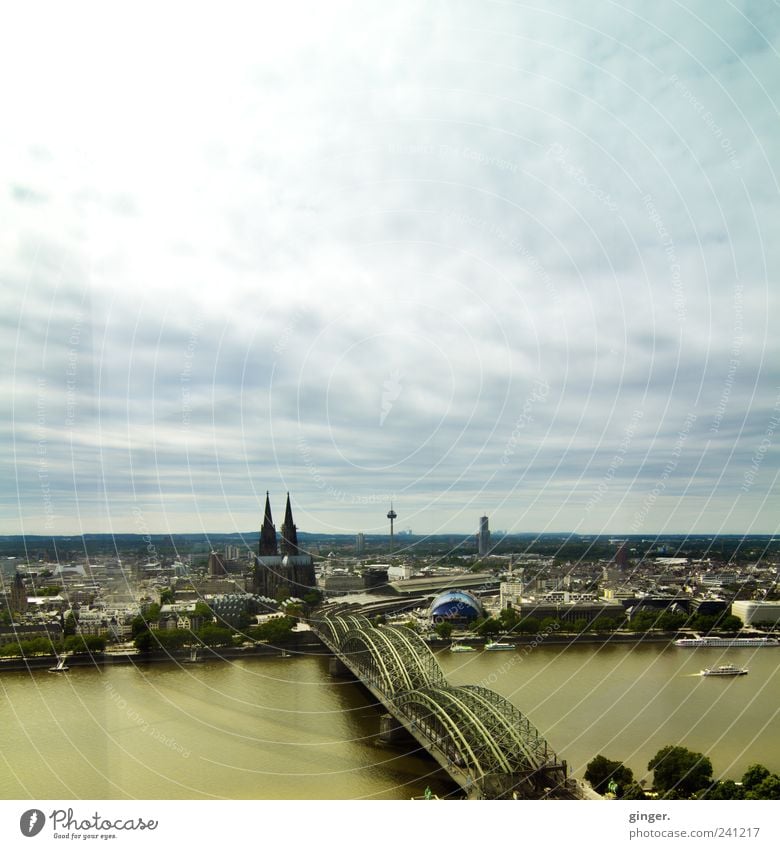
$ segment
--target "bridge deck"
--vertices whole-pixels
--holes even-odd
[[[363,684],[388,713],[451,777],[463,790],[468,798],[583,798],[577,783],[567,778],[566,763],[559,760],[546,741],[519,711],[495,692],[479,687],[453,687],[447,684],[440,667],[426,643],[409,629],[382,626],[375,628],[363,616],[328,617],[312,624],[322,641],[348,671]]]

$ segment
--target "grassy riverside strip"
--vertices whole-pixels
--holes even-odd
[[[318,655],[329,654],[316,636],[310,633],[296,634],[293,640],[280,645],[264,644],[242,647],[226,647],[214,648],[206,646],[198,647],[198,651],[206,661],[221,660],[234,660],[242,658],[257,658],[280,657],[282,652],[291,655]],[[95,667],[173,662],[181,664],[189,659],[191,648],[172,651],[140,652],[136,651],[116,652],[111,651],[68,655],[67,661],[68,667]],[[11,672],[48,669],[57,663],[58,657],[52,653],[27,657],[8,657],[0,659],[0,672]]]

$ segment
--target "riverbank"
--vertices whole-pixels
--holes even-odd
[[[328,653],[319,638],[312,632],[293,633],[289,641],[279,645],[261,644],[244,647],[227,647],[213,648],[205,646],[198,647],[198,662],[203,661],[246,659],[303,655],[322,655]],[[135,651],[120,652],[114,651],[68,655],[66,661],[68,667],[91,667],[98,668],[129,665],[137,666],[160,663],[174,663],[178,665],[192,663],[190,648],[175,651],[141,652]],[[47,670],[56,665],[58,660],[57,655],[39,655],[26,658],[0,658],[0,672],[37,671]]]
[[[614,646],[660,644],[670,644],[681,635],[677,632],[640,633],[626,632],[614,632],[606,634],[568,634],[540,632],[536,634],[516,635],[502,635],[496,638],[503,643],[509,643],[518,648],[545,646]],[[249,647],[230,647],[212,648],[205,646],[197,647],[201,660],[226,660],[257,657],[278,657],[285,653],[293,655],[321,655],[330,653],[313,630],[293,633],[290,641],[281,645],[260,644]],[[67,655],[67,665],[73,667],[99,667],[133,664],[137,665],[170,662],[179,664],[190,662],[191,649],[140,653],[136,651],[121,652],[111,651],[91,654]],[[57,664],[58,657],[52,655],[41,655],[28,658],[0,658],[0,671],[22,671],[47,669]],[[454,635],[447,639],[426,638],[426,642],[432,651],[446,649],[454,642],[478,649],[484,649],[486,638],[469,635]]]
[[[653,634],[641,633],[581,634],[582,635],[553,633],[547,634],[542,632],[534,635],[500,635],[492,639],[519,647],[543,645],[547,646],[558,645],[568,646],[595,645],[622,645],[672,643],[679,634],[669,632]],[[434,650],[448,647],[454,642],[476,648],[484,647],[486,638],[454,635],[447,639],[426,639],[427,644]]]

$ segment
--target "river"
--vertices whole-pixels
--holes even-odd
[[[376,743],[379,714],[363,689],[348,680],[328,678],[326,657],[302,656],[290,658],[263,658],[187,665],[163,664],[140,667],[74,668],[64,674],[18,672],[0,674],[0,797],[44,799],[206,799],[407,799],[429,786],[441,796],[453,790],[430,759]],[[665,744],[681,744],[710,756],[717,776],[739,778],[746,767],[757,761],[780,773],[780,674],[780,649],[687,650],[661,644],[569,647],[543,645],[509,652],[458,654],[441,651],[437,656],[451,684],[482,683],[502,694],[520,708],[579,777],[596,753],[625,762],[642,779],[649,759]],[[749,675],[728,679],[700,678],[700,668],[728,662],[750,667]]]

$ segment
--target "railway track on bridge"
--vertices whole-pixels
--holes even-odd
[[[357,614],[340,614],[313,620],[310,624],[340,664],[366,687],[383,707],[397,728],[402,728],[430,754],[471,799],[582,799],[578,784],[569,777],[566,762],[559,759],[546,740],[518,709],[494,691],[478,686],[450,686],[428,645],[414,632],[401,626],[375,626],[364,616]]]

